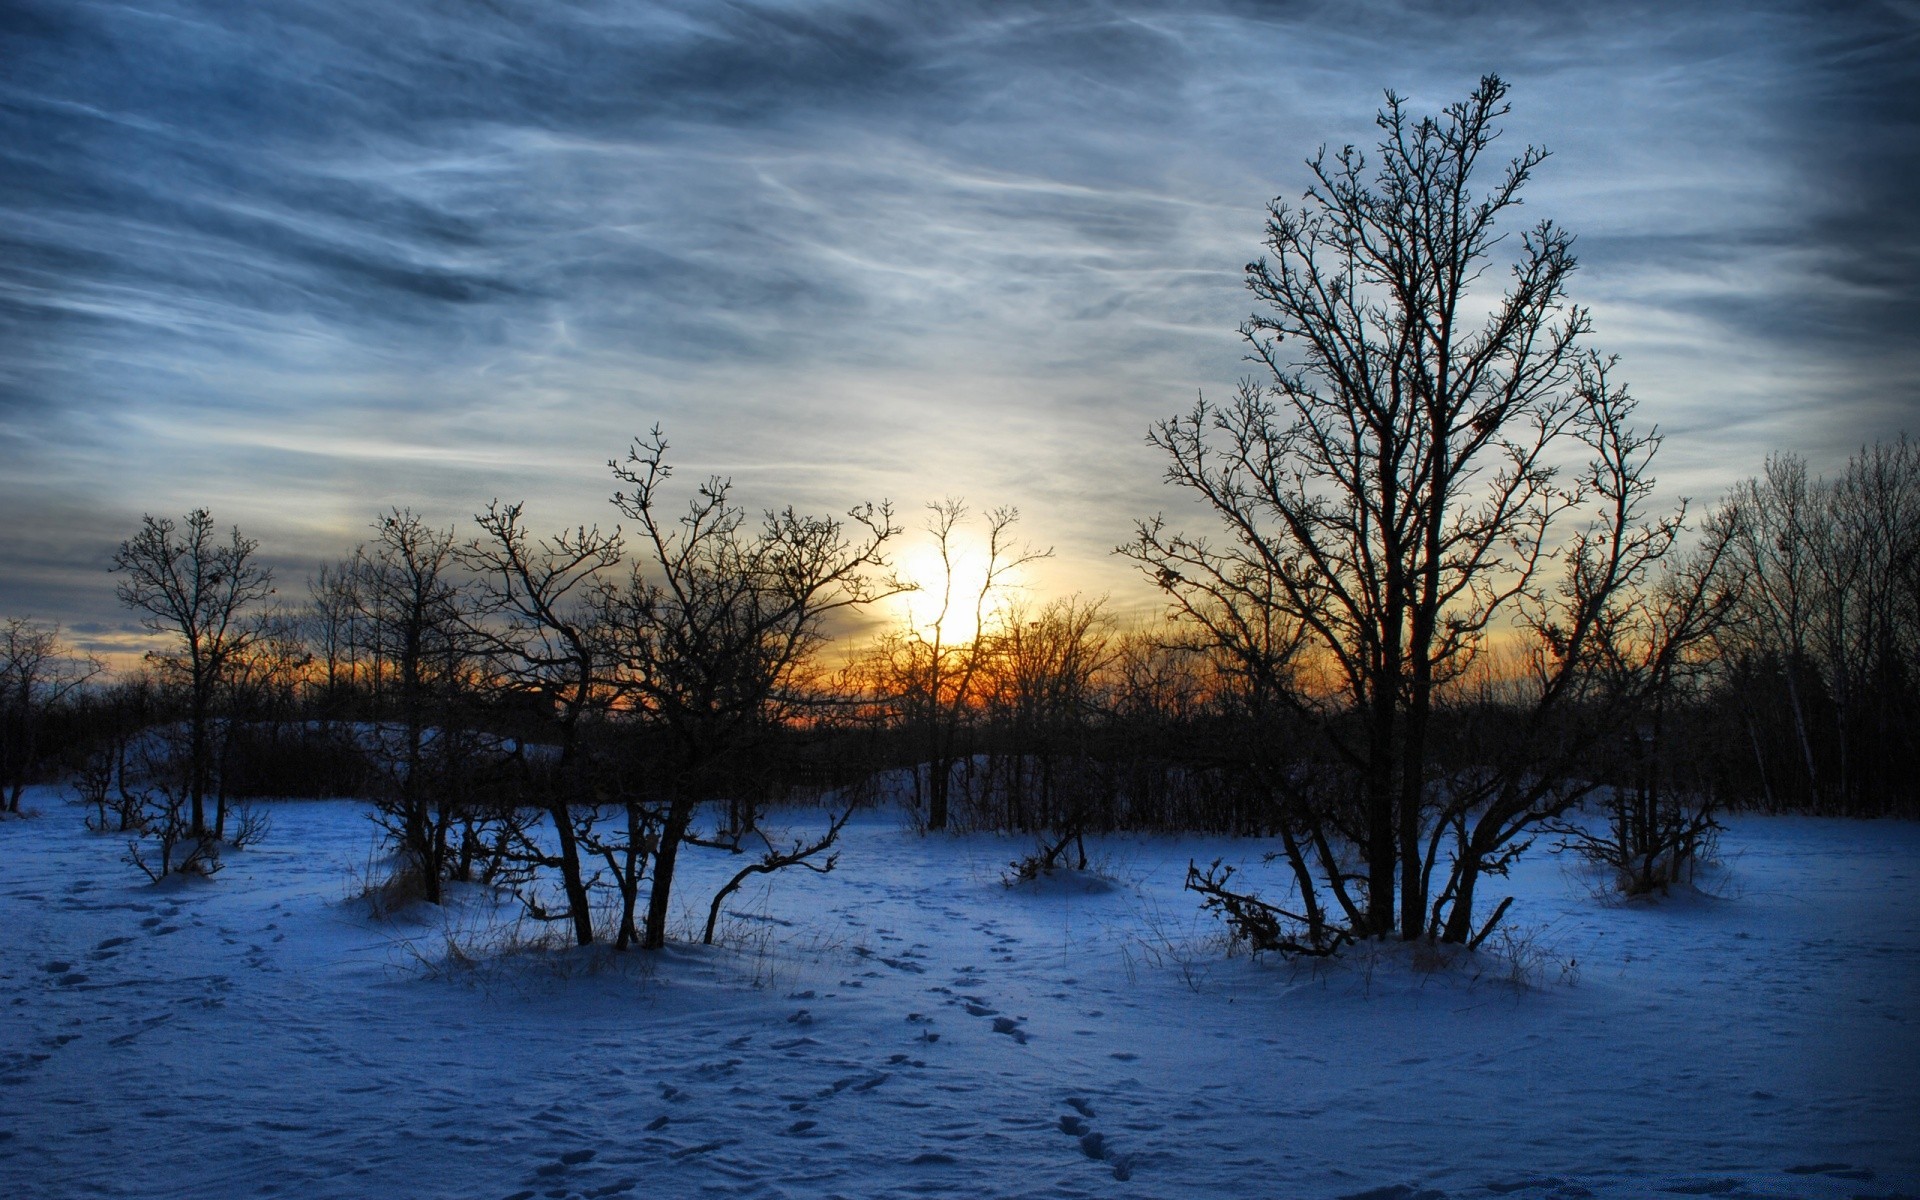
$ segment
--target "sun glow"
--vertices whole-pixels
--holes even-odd
[[[897,556],[895,565],[900,577],[917,587],[892,599],[896,621],[922,639],[949,645],[961,645],[977,637],[981,617],[990,614],[998,599],[992,594],[981,597],[987,583],[987,556],[985,548],[956,538],[949,543],[947,559],[943,560],[939,546],[931,541],[910,547]]]

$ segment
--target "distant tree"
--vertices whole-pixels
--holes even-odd
[[[978,581],[960,576],[961,543],[969,512],[963,500],[950,498],[927,506],[931,515],[926,526],[940,563],[938,580],[914,582],[932,598],[932,613],[880,641],[877,658],[881,688],[893,697],[905,726],[919,742],[915,774],[916,800],[922,802],[928,830],[948,828],[961,732],[978,704],[977,686],[992,643],[988,628],[1011,572],[1052,554],[1015,541],[1011,528],[1020,520],[1018,510],[1006,505],[985,513],[986,543]],[[966,637],[956,636],[960,627],[968,629]]]
[[[1731,503],[1731,574],[1743,581],[1742,602],[1721,643],[1729,674],[1728,705],[1736,711],[1755,765],[1753,788],[1777,806],[1864,815],[1911,809],[1909,781],[1920,760],[1920,560],[1920,446],[1904,437],[1862,448],[1832,480],[1811,475],[1806,461],[1790,454],[1770,457],[1761,475],[1736,488]]]
[[[1030,863],[1033,870],[1051,870],[1071,843],[1076,848],[1078,866],[1085,867],[1084,834],[1091,824],[1109,825],[1116,816],[1108,773],[1093,749],[1106,699],[1101,693],[1100,680],[1114,659],[1112,621],[1104,611],[1104,601],[1072,595],[1035,607],[1018,602],[1007,605],[990,638],[991,652],[984,687],[984,701],[997,741],[994,786],[1007,828],[1044,830],[1042,844]]]
[[[1497,136],[1507,86],[1492,75],[1436,117],[1415,118],[1392,92],[1379,116],[1378,163],[1352,145],[1309,161],[1314,181],[1299,210],[1276,200],[1267,219],[1268,257],[1247,266],[1247,287],[1266,305],[1241,330],[1265,382],[1246,381],[1234,400],[1157,424],[1149,439],[1167,455],[1169,481],[1195,494],[1225,527],[1220,540],[1171,531],[1161,517],[1141,523],[1127,552],[1161,585],[1179,612],[1214,635],[1235,660],[1271,674],[1277,695],[1318,728],[1324,763],[1272,779],[1281,790],[1302,790],[1295,875],[1307,886],[1310,862],[1352,935],[1478,942],[1492,925],[1473,926],[1476,881],[1503,872],[1531,827],[1575,799],[1567,757],[1520,759],[1524,743],[1509,745],[1502,764],[1447,765],[1439,716],[1448,688],[1463,679],[1497,628],[1514,625],[1532,644],[1531,669],[1507,719],[1544,749],[1554,710],[1590,698],[1598,630],[1675,544],[1681,517],[1646,518],[1655,438],[1631,430],[1632,400],[1609,379],[1609,363],[1583,347],[1589,316],[1566,298],[1574,263],[1571,234],[1543,221],[1510,242],[1500,227],[1546,152],[1528,146],[1482,189],[1482,160]],[[1503,294],[1478,291],[1503,244],[1516,248]],[[1694,596],[1674,637],[1694,638],[1703,608]],[[1623,720],[1637,697],[1624,691],[1610,699]],[[1640,645],[1641,654],[1674,654],[1675,642]]]
[[[195,509],[180,521],[143,515],[141,529],[116,550],[112,567],[121,577],[116,590],[122,603],[140,612],[146,630],[173,639],[173,647],[148,656],[184,693],[187,718],[185,800],[190,813],[186,835],[196,838],[224,835],[225,805],[221,803],[211,830],[205,822],[204,803],[214,780],[216,703],[222,687],[253,634],[244,617],[250,607],[266,599],[273,592],[271,572],[255,558],[259,543],[233,528],[222,538],[207,509]]]
[[[136,833],[144,817],[144,801],[135,782],[143,732],[155,725],[158,687],[151,666],[118,678],[83,700],[79,728],[86,754],[74,778],[80,800],[92,810],[86,819],[87,828],[98,833]]]
[[[701,485],[677,519],[665,509],[663,491],[671,476],[666,441],[657,427],[610,466],[622,487],[612,502],[637,528],[642,557],[622,586],[604,594],[606,624],[617,648],[622,696],[637,734],[646,737],[652,776],[626,796],[630,831],[617,874],[626,910],[616,944],[655,949],[664,945],[678,852],[689,842],[742,854],[750,841],[763,842],[769,866],[808,864],[825,854],[840,826],[809,843],[779,848],[759,833],[762,782],[754,768],[779,732],[804,717],[821,698],[814,687],[812,655],[828,640],[831,617],[904,590],[888,568],[884,548],[900,532],[887,505],[864,504],[851,509],[846,520],[802,515],[791,508],[766,512],[756,526],[731,496],[731,482],[715,476]],[[650,859],[651,882],[644,933],[633,927],[638,878]],[[725,801],[712,834],[693,833],[695,810],[708,800]]]
[[[479,596],[462,567],[453,530],[435,528],[411,510],[394,509],[373,522],[374,537],[332,576],[350,618],[350,639],[367,672],[374,721],[369,730],[385,774],[379,809],[425,900],[440,904],[444,880],[462,874],[458,864],[473,851],[469,841],[476,815],[464,788],[488,755],[468,738],[467,708],[474,691],[481,638],[475,629]]]
[[[1818,798],[1824,782],[1814,749],[1810,690],[1820,682],[1811,652],[1820,599],[1818,592],[1817,542],[1825,538],[1826,513],[1803,460],[1792,456],[1770,456],[1763,477],[1749,480],[1735,492],[1736,537],[1734,544],[1740,576],[1748,582],[1742,616],[1749,646],[1764,647],[1775,656],[1792,720],[1791,742],[1797,751],[1808,799]]]
[[[1611,872],[1616,886],[1627,896],[1645,895],[1689,878],[1720,828],[1714,816],[1720,800],[1692,766],[1713,753],[1689,737],[1689,727],[1720,672],[1714,639],[1739,601],[1746,580],[1732,569],[1732,510],[1724,508],[1703,524],[1698,541],[1653,587],[1628,591],[1598,623],[1590,672],[1607,704],[1627,696],[1634,720],[1604,719],[1580,775],[1596,787],[1601,826],[1586,820],[1545,820],[1541,827],[1559,837],[1556,849],[1571,849]],[[1671,652],[1647,655],[1643,646],[1672,647]]]
[[[33,781],[44,762],[43,730],[49,715],[74,693],[105,670],[102,660],[80,653],[64,642],[58,625],[40,623],[21,618],[0,620],[0,812],[18,813],[24,788]]]
[[[251,614],[245,648],[236,656],[222,689],[221,708],[230,718],[222,723],[215,743],[217,795],[223,805],[235,796],[309,794],[306,776],[315,764],[298,750],[313,741],[300,725],[313,662],[304,621],[296,613],[275,608]],[[263,818],[255,816],[253,826],[264,833]]]
[[[353,635],[355,618],[355,590],[349,574],[350,563],[326,564],[308,580],[308,602],[302,615],[305,640],[313,661],[316,714],[324,719],[339,718],[365,684]]]

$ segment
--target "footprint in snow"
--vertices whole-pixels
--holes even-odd
[[[110,1039],[108,1045],[117,1047],[128,1044],[143,1033],[173,1020],[176,1014],[172,1013],[165,1013],[142,1020],[139,1027]]]
[[[1115,1153],[1104,1134],[1089,1127],[1088,1120],[1094,1116],[1092,1106],[1083,1097],[1069,1097],[1066,1102],[1076,1113],[1060,1115],[1058,1128],[1062,1133],[1075,1138],[1082,1154],[1089,1159],[1107,1163],[1115,1180],[1125,1182],[1132,1178],[1135,1157]]]
[[[1662,1192],[1678,1195],[1713,1196],[1730,1196],[1744,1192],[1747,1187],[1746,1180],[1728,1177],[1687,1180],[1674,1183],[1661,1188]]]
[[[1823,1162],[1819,1163],[1795,1165],[1784,1168],[1785,1173],[1797,1175],[1822,1175],[1835,1178],[1857,1181],[1870,1181],[1876,1176],[1871,1168],[1856,1167],[1843,1163]]]
[[[1019,1027],[1021,1019],[998,1016],[993,1018],[992,1028],[994,1032],[1012,1037],[1017,1044],[1025,1045],[1029,1039],[1027,1033]]]

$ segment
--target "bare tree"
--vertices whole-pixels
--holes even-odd
[[[888,506],[867,504],[850,509],[846,520],[800,515],[791,508],[766,512],[756,527],[731,497],[730,481],[716,477],[703,483],[677,519],[664,510],[668,444],[657,427],[609,466],[623,486],[612,501],[637,527],[643,558],[621,588],[605,595],[606,619],[617,640],[625,701],[642,727],[658,731],[656,777],[628,802],[635,835],[626,850],[630,860],[651,855],[651,887],[642,947],[664,946],[677,854],[688,841],[741,853],[758,831],[759,799],[751,766],[773,734],[805,712],[816,698],[809,687],[812,655],[828,638],[833,615],[905,590],[888,569],[884,548],[899,532]],[[719,828],[706,837],[691,834],[694,812],[703,801],[725,797]],[[772,858],[811,863],[824,845],[769,852]],[[629,890],[618,945],[631,943],[633,892]],[[629,889],[638,873],[630,867],[623,874]]]
[[[480,640],[474,629],[476,596],[460,565],[453,530],[434,528],[412,511],[395,509],[375,520],[373,542],[362,546],[333,579],[352,615],[350,636],[367,669],[376,720],[370,728],[386,778],[380,809],[427,902],[440,903],[443,883],[470,853],[475,814],[461,788],[481,765],[484,749],[469,738],[462,707],[474,689]]]
[[[1091,821],[1111,822],[1113,797],[1107,773],[1091,751],[1103,704],[1097,685],[1114,658],[1112,623],[1101,599],[1086,600],[1076,595],[1059,598],[1035,608],[1019,602],[1007,604],[991,638],[991,654],[984,692],[987,711],[999,741],[995,785],[1007,828],[1047,830],[1032,867],[1051,871],[1070,843],[1077,848],[1079,865],[1085,867],[1084,833]]]
[[[149,655],[162,671],[182,683],[186,696],[188,734],[186,796],[190,810],[189,835],[222,837],[226,809],[222,803],[211,832],[205,823],[204,802],[213,780],[215,701],[237,657],[246,647],[252,631],[243,619],[247,609],[272,594],[271,572],[255,560],[258,541],[242,536],[236,526],[222,539],[207,509],[195,509],[177,525],[172,519],[143,516],[141,529],[115,551],[113,569],[122,576],[116,590],[122,603],[143,613],[142,624],[148,631],[175,639],[174,648]]]
[[[599,807],[587,792],[581,738],[582,720],[607,708],[614,698],[615,663],[593,602],[602,574],[621,563],[622,535],[584,527],[536,540],[523,525],[523,505],[494,502],[475,518],[485,536],[469,544],[463,554],[492,598],[491,608],[506,617],[505,627],[491,630],[488,638],[509,684],[532,693],[554,714],[560,735],[560,756],[544,804],[559,843],[551,855],[528,842],[524,848],[540,865],[559,869],[567,909],[550,913],[536,905],[536,916],[571,920],[578,945],[590,944],[594,934],[580,834],[591,836]]]
[[[1819,604],[1815,539],[1824,534],[1824,513],[1803,459],[1778,455],[1768,458],[1762,479],[1750,480],[1736,490],[1734,504],[1738,519],[1738,535],[1734,543],[1741,576],[1750,582],[1742,612],[1752,636],[1778,653],[1793,723],[1793,736],[1809,797],[1818,797],[1824,784],[1814,750],[1808,696],[1813,628]]]
[[[62,640],[58,624],[44,624],[21,618],[0,620],[0,812],[19,813],[23,791],[41,768],[43,760],[42,732],[47,716],[76,691],[103,672],[105,663],[90,655],[82,655]]]
[[[349,575],[350,563],[324,564],[308,581],[308,603],[303,614],[307,646],[312,656],[318,715],[327,720],[338,717],[365,680],[361,678],[357,647],[353,638],[355,615],[355,589]]]
[[[1531,825],[1572,802],[1563,763],[1457,772],[1442,780],[1436,716],[1445,688],[1463,678],[1496,629],[1518,622],[1538,648],[1519,720],[1539,725],[1556,705],[1580,699],[1599,622],[1674,545],[1680,517],[1646,518],[1654,438],[1631,431],[1632,400],[1609,380],[1609,363],[1583,347],[1589,316],[1567,299],[1573,237],[1544,220],[1519,234],[1504,293],[1484,297],[1477,290],[1508,237],[1499,228],[1547,153],[1528,146],[1482,191],[1475,185],[1503,114],[1506,84],[1488,75],[1466,100],[1419,119],[1391,92],[1379,116],[1378,165],[1352,145],[1309,161],[1314,180],[1299,210],[1276,200],[1267,219],[1267,257],[1247,266],[1247,287],[1266,305],[1241,330],[1266,382],[1247,381],[1224,408],[1205,403],[1155,427],[1149,439],[1168,455],[1168,481],[1197,494],[1226,528],[1220,540],[1174,532],[1156,517],[1125,547],[1188,618],[1208,628],[1251,670],[1272,645],[1298,647],[1271,661],[1278,696],[1314,721],[1329,752],[1323,770],[1273,782],[1284,789],[1313,785],[1309,856],[1357,935],[1478,941],[1471,923],[1475,880],[1504,870]],[[1347,868],[1343,844],[1357,851],[1359,871]]]
[[[1015,541],[1012,531],[1020,516],[1017,509],[1004,505],[985,513],[986,543],[978,583],[960,576],[961,542],[970,511],[962,500],[950,498],[927,506],[931,515],[926,527],[940,561],[938,580],[915,582],[935,600],[932,617],[880,642],[880,671],[901,709],[904,723],[919,734],[924,765],[915,771],[916,796],[924,802],[928,830],[947,829],[961,732],[977,701],[976,684],[989,651],[988,626],[1011,572],[1052,554]],[[956,637],[956,629],[970,623],[967,637]]]
[[[1913,665],[1920,652],[1920,605],[1916,605],[1920,550],[1920,447],[1903,437],[1860,449],[1835,479],[1814,477],[1803,459],[1786,454],[1770,457],[1762,474],[1737,488],[1731,502],[1733,572],[1746,583],[1737,619],[1725,634],[1723,652],[1738,680],[1732,696],[1752,749],[1760,790],[1776,802],[1859,815],[1901,807],[1920,740],[1920,690]]]

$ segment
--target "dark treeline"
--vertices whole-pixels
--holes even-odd
[[[552,793],[571,806],[620,790],[664,788],[662,760],[687,752],[686,714],[645,701],[631,672],[633,656],[652,653],[660,585],[624,561],[621,538],[588,530],[532,539],[517,507],[495,506],[465,536],[401,511],[377,517],[368,543],[313,575],[302,603],[240,604],[205,706],[212,726],[202,778],[211,829],[232,799],[356,795],[391,803],[396,833],[438,877],[469,877],[499,839],[478,814]],[[1276,834],[1281,810],[1260,778],[1283,768],[1315,768],[1303,719],[1223,650],[1186,624],[1122,630],[1098,599],[1004,600],[1000,578],[956,601],[982,617],[977,636],[943,645],[937,624],[892,630],[834,662],[815,622],[783,664],[757,644],[734,668],[777,676],[708,756],[706,791],[762,802],[854,784],[888,772],[924,826],[1059,833],[1134,829]],[[1659,714],[1593,749],[1585,774],[1620,787],[1650,785],[1726,809],[1912,817],[1920,742],[1920,451],[1904,439],[1865,448],[1832,480],[1785,456],[1735,491],[1712,520],[1728,534],[1721,587],[1735,602],[1668,685]],[[26,783],[70,776],[155,728],[192,723],[195,683],[179,648],[155,652],[144,671],[115,680],[62,644],[57,628],[17,619],[5,625],[0,794],[13,810]],[[1480,755],[1500,710],[1500,673],[1522,667],[1493,650],[1442,702],[1451,754]]]
[[[1732,493],[1705,522],[1724,543],[1713,583],[1723,605],[1708,636],[1693,645],[1634,725],[1592,746],[1581,772],[1610,786],[1656,788],[1723,809],[1861,816],[1920,817],[1920,525],[1920,447],[1904,438],[1865,447],[1832,479],[1814,476],[1801,459],[1781,455]],[[990,613],[980,637],[959,647],[937,647],[932,633],[895,632],[863,664],[862,693],[893,697],[882,726],[891,763],[918,766],[908,785],[924,816],[935,795],[935,727],[946,723],[949,824],[955,828],[1016,830],[1131,829],[1273,834],[1278,808],[1254,779],[1285,764],[1307,767],[1314,739],[1296,708],[1262,692],[1273,688],[1190,624],[1121,630],[1099,602],[1069,597],[1046,603],[1015,602]],[[1501,676],[1527,669],[1493,637],[1481,660],[1441,698],[1448,756],[1482,756],[1502,710]]]
[[[1866,447],[1833,479],[1811,477],[1803,460],[1778,456],[1732,497],[1736,556],[1729,570],[1742,582],[1740,607],[1717,641],[1716,662],[1701,732],[1716,745],[1709,783],[1740,802],[1765,808],[1855,815],[1914,814],[1920,734],[1920,447],[1904,438]]]

